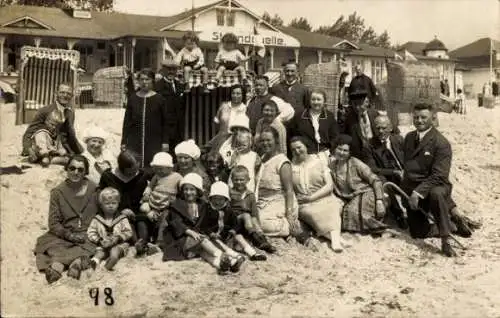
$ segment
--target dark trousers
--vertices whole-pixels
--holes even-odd
[[[440,237],[447,237],[451,234],[452,228],[450,216],[450,211],[455,205],[451,197],[451,186],[445,185],[440,185],[431,189],[427,197],[419,200],[419,207],[433,216],[434,222],[438,228]],[[427,224],[410,224],[410,227],[426,227]],[[423,218],[411,218],[409,215],[409,223],[413,220],[420,220],[424,223]],[[418,211],[412,211],[408,206],[408,213],[416,214],[421,212]],[[410,195],[413,190],[409,191],[404,190]]]

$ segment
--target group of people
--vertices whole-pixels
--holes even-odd
[[[155,82],[155,74],[147,69],[139,72],[139,90],[129,98],[124,115],[120,154],[115,161],[107,152],[107,133],[99,128],[89,129],[84,136],[85,148],[78,141],[73,127],[74,111],[69,104],[71,87],[60,84],[55,103],[40,110],[23,137],[23,149],[31,162],[39,162],[43,165],[63,164],[67,175],[66,180],[51,191],[49,210],[49,231],[37,239],[35,251],[38,269],[44,272],[48,283],[57,282],[66,268],[69,276],[78,279],[83,270],[100,267],[101,262],[110,271],[133,245],[138,257],[162,252],[164,262],[201,257],[223,274],[238,272],[245,260],[262,261],[278,250],[270,237],[293,238],[306,246],[314,246],[316,236],[329,240],[332,251],[342,252],[346,245],[340,231],[381,236],[394,223],[418,237],[441,236],[443,255],[457,256],[449,241],[453,232],[468,238],[480,224],[460,215],[451,197],[452,187],[449,178],[452,154],[450,143],[432,124],[435,115],[432,105],[418,104],[412,109],[415,129],[403,139],[388,117],[370,107],[370,94],[362,81],[354,82],[349,89],[349,102],[353,109],[340,125],[332,112],[326,109],[325,92],[307,88],[298,81],[298,64],[290,62],[284,66],[284,80],[269,89],[267,78],[260,76],[255,79],[255,95],[245,104],[242,86],[231,87],[231,100],[221,106],[214,119],[218,126],[218,133],[207,145],[198,145],[192,140],[183,140],[179,133],[182,100],[173,80],[174,68],[163,66],[160,79]],[[406,202],[398,193],[383,188],[386,181],[398,184],[410,198]],[[432,222],[421,211],[430,211]]]

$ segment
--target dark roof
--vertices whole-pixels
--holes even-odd
[[[308,48],[329,49],[333,49],[335,45],[339,44],[341,42],[345,40],[343,39],[322,34],[308,31],[291,27],[283,27],[278,27],[281,31],[291,36],[296,38],[300,43],[302,47]]]
[[[484,56],[489,56],[490,54],[491,44],[493,44],[493,49],[498,51],[496,52],[500,52],[500,41],[487,38],[482,38],[473,42],[449,52],[449,55],[458,58],[464,58]]]
[[[361,50],[354,50],[349,53],[349,55],[358,56],[364,56],[383,57],[394,58],[395,54],[395,51],[388,49],[374,46],[362,43],[359,43],[358,46]]]
[[[423,42],[419,42],[409,41],[398,47],[398,51],[402,51],[406,50],[411,53],[414,54],[423,54],[423,51],[427,44],[428,43]]]
[[[143,15],[126,14],[115,12],[101,12],[91,11],[91,19],[85,19],[73,18],[70,12],[56,8],[52,8],[32,6],[23,6],[14,5],[5,7],[0,10],[0,25],[3,25],[14,20],[27,16],[51,27],[51,30],[44,29],[0,27],[0,34],[18,34],[25,35],[46,36],[89,39],[113,39],[128,35],[143,36],[177,36],[179,31],[158,31],[163,27],[176,22],[177,16],[171,17],[162,17]]]
[[[429,42],[425,47],[423,51],[426,52],[424,51],[442,50],[448,51],[443,42],[439,40],[436,38],[435,38]]]

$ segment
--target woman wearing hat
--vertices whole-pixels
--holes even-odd
[[[209,205],[206,201],[202,199],[204,191],[202,177],[195,173],[189,173],[185,175],[180,183],[180,197],[170,205],[167,220],[168,226],[164,232],[163,257],[163,261],[176,261],[190,259],[201,256],[207,262],[216,268],[220,274],[225,274],[231,271],[237,272],[242,263],[242,258],[232,256],[220,248],[215,246],[208,236],[219,223],[219,216],[214,213],[210,213]]]
[[[104,130],[99,127],[92,127],[86,131],[83,140],[86,145],[86,149],[83,154],[89,161],[89,172],[88,179],[97,184],[99,183],[102,173],[106,170],[111,169],[114,165],[115,159],[108,150],[105,149],[107,134]]]
[[[210,188],[210,179],[204,170],[199,162],[200,157],[201,153],[200,149],[192,139],[185,141],[178,144],[175,148],[176,164],[175,169],[180,175],[185,176],[189,173],[195,173],[201,176],[203,181],[203,185],[204,193],[208,195]]]
[[[140,89],[137,93],[130,95],[127,106],[123,123],[122,135],[122,139],[121,143],[122,149],[128,149],[138,154],[139,160],[139,168],[148,167],[153,157],[157,152],[169,150],[169,144],[171,137],[177,133],[177,119],[171,105],[167,105],[165,99],[153,90],[154,72],[145,69],[140,72],[138,77]]]

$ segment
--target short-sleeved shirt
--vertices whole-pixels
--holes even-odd
[[[229,51],[223,50],[225,49],[220,49],[214,61],[218,64],[225,62],[233,62],[238,64],[242,63],[240,62],[245,59],[245,56],[237,49]]]

